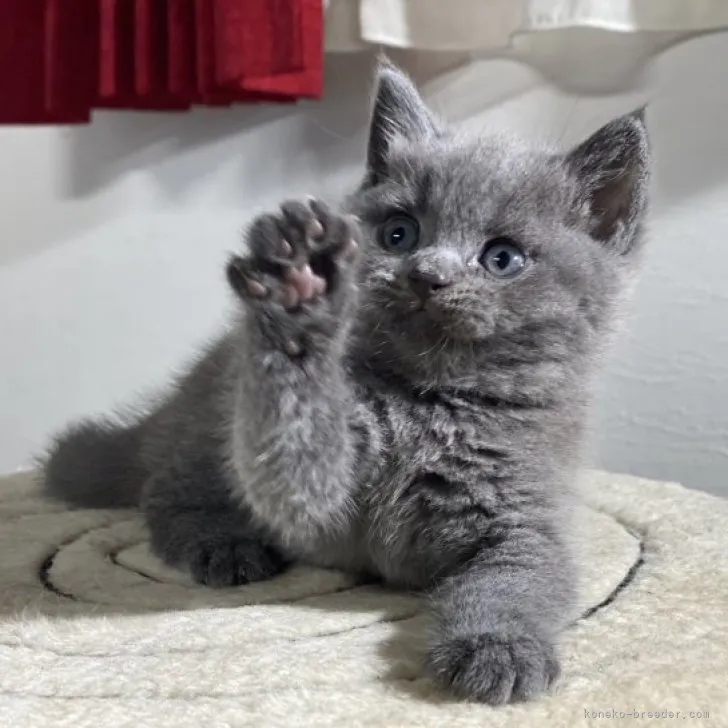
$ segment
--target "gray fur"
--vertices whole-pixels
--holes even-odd
[[[459,138],[433,117],[406,76],[386,64],[379,71],[366,176],[341,213],[315,201],[286,203],[278,213],[260,217],[249,230],[247,251],[228,262],[228,280],[240,303],[240,316],[227,335],[197,362],[160,406],[131,426],[102,423],[73,428],[56,440],[46,463],[46,491],[79,505],[126,506],[140,498],[156,552],[167,562],[190,570],[198,580],[218,587],[268,577],[295,560],[378,575],[390,584],[430,592],[438,622],[428,664],[433,677],[460,695],[494,704],[529,698],[548,688],[559,674],[554,641],[572,612],[574,575],[567,543],[570,490],[582,439],[590,378],[615,314],[615,307],[637,267],[646,205],[649,158],[644,120],[639,112],[612,122],[567,156],[504,138]],[[517,240],[529,257],[524,274],[508,281],[492,277],[476,262],[486,243],[501,235]],[[421,245],[408,255],[389,252],[377,243],[381,224],[396,211],[405,211],[419,220]],[[440,276],[447,284],[425,299],[413,294],[410,275]]]

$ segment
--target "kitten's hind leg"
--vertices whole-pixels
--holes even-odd
[[[188,570],[196,582],[213,587],[235,586],[272,577],[286,569],[286,562],[281,553],[254,528],[243,506],[239,506],[230,498],[227,480],[222,464],[214,456],[185,454],[177,457],[174,462],[151,477],[145,486],[142,504],[150,534],[152,549],[164,562],[173,567]]]

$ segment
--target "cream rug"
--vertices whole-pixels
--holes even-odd
[[[340,573],[298,568],[270,582],[223,591],[203,590],[162,566],[148,552],[140,517],[128,512],[70,511],[38,499],[29,474],[0,478],[0,725],[11,728],[70,726],[77,728],[135,727],[204,728],[243,726],[412,726],[494,728],[507,726],[658,725],[666,724],[728,726],[728,502],[674,485],[600,473],[587,473],[582,479],[584,502],[577,514],[583,581],[579,616],[562,641],[564,676],[556,693],[530,704],[497,709],[458,702],[435,689],[422,672],[428,617],[419,598],[357,583]]]

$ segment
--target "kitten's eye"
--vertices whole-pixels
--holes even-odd
[[[522,250],[508,238],[502,237],[490,241],[486,246],[479,260],[488,273],[499,278],[509,278],[517,276],[525,269],[526,257]]]
[[[400,253],[405,253],[410,251],[415,248],[419,241],[419,225],[416,219],[406,215],[398,215],[391,218],[384,223],[380,230],[380,244],[385,248],[393,252]]]

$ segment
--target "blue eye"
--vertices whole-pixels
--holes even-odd
[[[517,276],[525,269],[526,257],[523,251],[508,238],[503,237],[492,240],[488,243],[480,257],[479,261],[488,273],[499,278],[511,278]]]
[[[405,253],[414,249],[417,245],[419,241],[419,225],[416,219],[406,215],[398,215],[391,218],[384,223],[380,230],[380,244],[386,249],[396,253]]]

